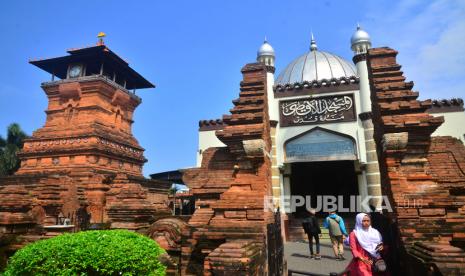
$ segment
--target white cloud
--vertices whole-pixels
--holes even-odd
[[[405,74],[409,80],[413,80],[416,84],[416,88],[420,91],[421,98],[463,97],[465,93],[465,48],[465,1],[458,0],[454,1],[438,0],[428,2],[413,0],[404,0],[387,9],[380,9],[377,4],[370,7],[370,14],[366,19],[371,23],[367,27],[372,36],[374,46],[388,46],[399,51],[398,61],[403,67]]]
[[[427,77],[434,77],[439,74],[439,75],[446,74],[450,77],[457,77],[464,76],[465,66],[465,19],[464,21],[454,22],[454,24],[445,29],[440,33],[440,37],[436,43],[428,44],[422,47],[418,55],[418,60],[420,63],[420,67],[424,68]]]

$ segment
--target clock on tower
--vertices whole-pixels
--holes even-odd
[[[83,69],[83,64],[72,64],[74,65],[69,65],[68,79],[69,78],[73,78],[80,77],[82,75]]]

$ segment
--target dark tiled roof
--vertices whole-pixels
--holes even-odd
[[[464,111],[464,103],[463,99],[459,98],[454,98],[450,99],[432,100],[432,107],[426,111],[429,113],[434,113],[453,112],[457,112]]]
[[[275,85],[274,88],[275,92],[280,92],[286,90],[290,90],[306,88],[314,88],[327,87],[332,86],[347,85],[359,82],[359,77],[352,76],[350,77],[346,77],[326,79],[298,82],[294,83],[280,84]]]
[[[226,124],[224,122],[222,119],[217,119],[215,120],[200,120],[199,123],[199,131],[200,131],[219,130],[224,128]]]
[[[73,63],[78,62],[96,63],[97,62],[102,63],[103,61],[105,67],[118,72],[127,80],[127,89],[153,88],[155,86],[130,67],[127,62],[112,51],[106,46],[106,45],[100,44],[94,46],[68,50],[69,55],[52,58],[31,60],[28,62],[62,79],[65,79],[67,75],[68,66]]]

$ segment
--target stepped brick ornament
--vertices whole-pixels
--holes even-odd
[[[246,64],[242,69],[243,78],[241,82],[239,98],[233,101],[234,106],[230,115],[224,115],[222,121],[214,122],[224,126],[216,130],[216,135],[227,147],[208,148],[203,153],[201,168],[183,170],[183,180],[190,189],[195,198],[196,210],[187,223],[187,227],[181,227],[182,222],[156,223],[151,227],[151,234],[155,239],[163,241],[162,233],[165,233],[167,248],[173,260],[181,259],[176,265],[180,266],[182,275],[229,275],[233,270],[244,275],[262,275],[266,263],[265,258],[266,247],[265,242],[266,224],[274,222],[274,215],[264,210],[264,196],[271,195],[271,161],[269,155],[271,148],[270,125],[266,91],[267,65],[259,63]],[[180,232],[183,237],[174,239]],[[207,123],[201,121],[201,126]]]
[[[31,61],[30,63],[52,74],[52,81],[43,83],[42,87],[48,99],[45,125],[34,132],[31,138],[25,139],[24,148],[18,155],[21,160],[21,167],[15,176],[0,178],[0,233],[7,235],[20,234],[19,244],[10,244],[6,250],[14,250],[31,240],[43,238],[49,228],[56,224],[59,216],[69,217],[77,230],[96,223],[108,225],[113,228],[123,228],[137,230],[145,229],[158,218],[171,214],[166,205],[170,183],[145,179],[142,175],[142,167],[146,160],[143,155],[144,150],[132,134],[133,113],[142,100],[130,90],[155,87],[134,70],[122,59],[103,44],[102,35],[97,46],[69,50],[66,56],[48,59]]]
[[[417,100],[419,93],[412,91],[413,82],[406,82],[400,67],[396,62],[397,51],[387,48],[375,48],[369,50],[366,56],[371,89],[372,115],[375,130],[374,135],[377,144],[382,180],[383,194],[388,195],[394,208],[394,215],[400,235],[401,249],[406,258],[401,258],[405,275],[432,275],[436,273],[443,275],[465,275],[465,266],[465,146],[457,139],[449,136],[435,137],[430,136],[444,121],[443,117],[436,117],[425,112],[432,106],[431,100],[421,101]]]

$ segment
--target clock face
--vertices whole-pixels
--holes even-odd
[[[69,73],[69,77],[73,78],[78,77],[81,75],[81,65],[74,65],[70,68]]]

